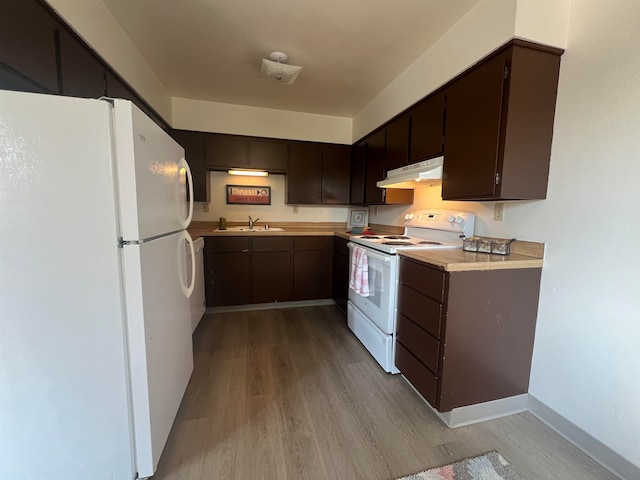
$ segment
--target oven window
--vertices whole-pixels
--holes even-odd
[[[368,272],[369,288],[370,292],[368,300],[379,308],[382,306],[382,299],[385,292],[385,275],[387,275],[389,271],[385,264],[373,258],[369,257],[368,262]]]

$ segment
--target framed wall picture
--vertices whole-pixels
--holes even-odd
[[[226,185],[226,204],[233,204],[258,205],[271,205],[271,186],[237,185]]]
[[[362,228],[368,225],[368,208],[349,208],[347,223],[347,229],[350,229],[354,227],[358,228]]]

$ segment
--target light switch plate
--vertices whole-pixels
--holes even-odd
[[[505,208],[505,204],[503,203],[495,203],[494,206],[494,221],[502,221],[504,220]]]

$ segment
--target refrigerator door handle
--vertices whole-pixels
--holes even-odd
[[[181,166],[180,171],[184,170],[185,171],[188,184],[189,197],[189,201],[188,214],[184,224],[184,228],[187,228],[191,222],[193,214],[194,200],[193,182],[192,173],[188,163],[185,158],[181,158],[179,162]]]
[[[190,253],[191,265],[191,276],[190,283],[184,291],[187,298],[190,298],[194,290],[195,286],[195,278],[196,274],[195,265],[195,254],[194,243],[192,238],[189,233],[185,230],[183,233],[185,234],[185,238],[188,242],[191,254]]]

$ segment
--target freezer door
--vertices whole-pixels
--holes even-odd
[[[131,382],[131,389],[134,424],[137,468],[140,478],[153,475],[173,423],[193,368],[189,291],[187,273],[186,232],[182,231],[138,245],[126,245],[122,248]]]
[[[187,201],[187,184],[191,179],[189,167],[184,158],[184,149],[130,101],[116,99],[114,103],[114,129],[121,226],[123,239],[130,241],[148,239],[159,235],[184,229],[190,223],[193,206],[192,198],[193,190],[192,185],[188,190],[192,201]]]

